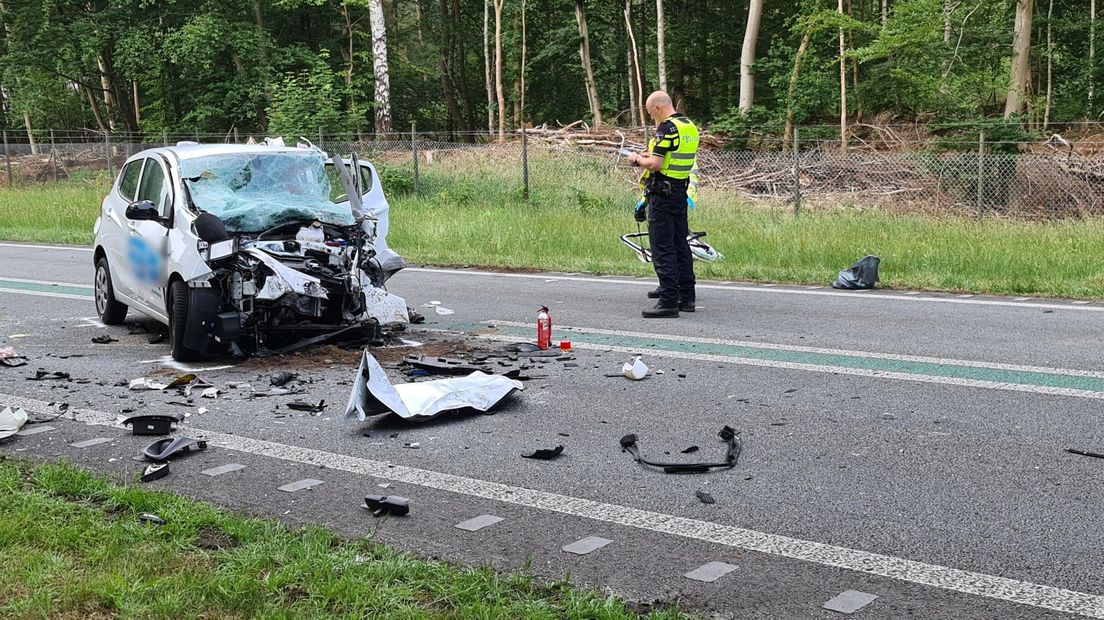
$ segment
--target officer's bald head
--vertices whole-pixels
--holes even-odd
[[[650,115],[657,121],[661,121],[672,115],[675,111],[671,97],[664,91],[655,91],[647,98],[646,107]]]

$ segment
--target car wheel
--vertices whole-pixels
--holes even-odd
[[[94,296],[97,313],[101,321],[107,325],[119,325],[123,323],[128,311],[128,307],[115,299],[107,258],[103,257],[97,262],[96,267],[94,286]]]
[[[172,356],[174,360],[183,362],[198,361],[201,357],[199,352],[184,346],[184,337],[187,324],[189,305],[189,290],[185,282],[177,280],[173,282],[170,288],[170,339]]]

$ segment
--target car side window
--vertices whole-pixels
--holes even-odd
[[[129,203],[135,201],[135,193],[138,188],[139,178],[143,163],[146,159],[139,159],[127,164],[120,175],[119,192]]]
[[[163,216],[167,215],[166,208],[169,202],[169,191],[162,166],[155,160],[149,157],[146,161],[145,171],[142,177],[137,199],[139,201],[148,200],[152,202]]]

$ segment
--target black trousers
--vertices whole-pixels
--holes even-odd
[[[685,186],[674,188],[669,196],[654,195],[649,196],[648,227],[652,263],[659,281],[660,295],[659,304],[664,307],[675,307],[682,303],[692,303],[696,300],[692,256],[687,239],[689,234],[688,217],[688,204],[686,190]]]

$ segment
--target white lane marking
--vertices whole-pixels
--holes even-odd
[[[189,431],[213,446],[317,467],[321,466],[362,476],[378,478],[614,524],[832,567],[1040,608],[1104,619],[1104,596],[969,571],[694,519],[429,470],[194,428]],[[90,425],[123,428],[113,413],[84,409],[71,409],[62,416]],[[0,402],[38,413],[51,411],[44,401],[0,393]]]
[[[91,295],[84,296],[78,295],[60,293],[33,291],[18,289],[0,288],[0,293],[6,293],[22,295],[48,297],[66,299],[85,301],[86,302],[92,299]]]
[[[613,345],[572,342],[573,348],[624,353],[628,355],[639,355],[643,353],[655,357],[744,365],[876,378],[889,379],[987,389],[1104,400],[1104,392],[1078,389],[992,381],[986,380],[897,372],[795,362],[789,362],[730,356]],[[475,334],[474,338],[498,342],[518,342],[526,339],[502,335],[488,334]]]
[[[711,344],[740,347],[876,359],[1001,370],[1104,379],[1104,372],[1072,369],[1045,367],[909,355],[847,350],[733,340],[669,335],[573,326],[556,325],[557,330],[613,336],[705,344]],[[510,321],[485,321],[484,323],[510,327],[529,328],[532,324]],[[640,351],[650,351],[645,348]]]
[[[762,286],[742,286],[715,284],[699,282],[695,287],[700,290],[713,290],[733,292],[748,292],[854,298],[860,297],[857,293],[873,293],[862,297],[864,301],[879,300],[921,302],[1044,309],[1104,312],[1104,307],[1084,306],[1073,306],[1068,304],[1046,303],[1021,303],[1014,301],[975,299],[962,299],[951,297],[909,296],[905,294],[874,293],[874,291],[851,291],[813,290],[786,288],[773,288]],[[509,273],[421,267],[407,267],[403,271],[452,275],[530,279],[548,279],[548,274]],[[655,287],[655,281],[639,280],[630,280],[596,277],[557,276],[561,281],[572,282],[631,285],[645,287]]]
[[[0,247],[24,248],[29,249],[58,250],[64,250],[88,252],[92,252],[94,248],[77,246],[55,245],[41,245],[14,243],[0,243]]]
[[[52,286],[62,286],[72,288],[94,289],[94,285],[54,281],[49,281],[30,279],[24,279],[5,276],[0,276],[0,280],[14,282],[36,284]]]

